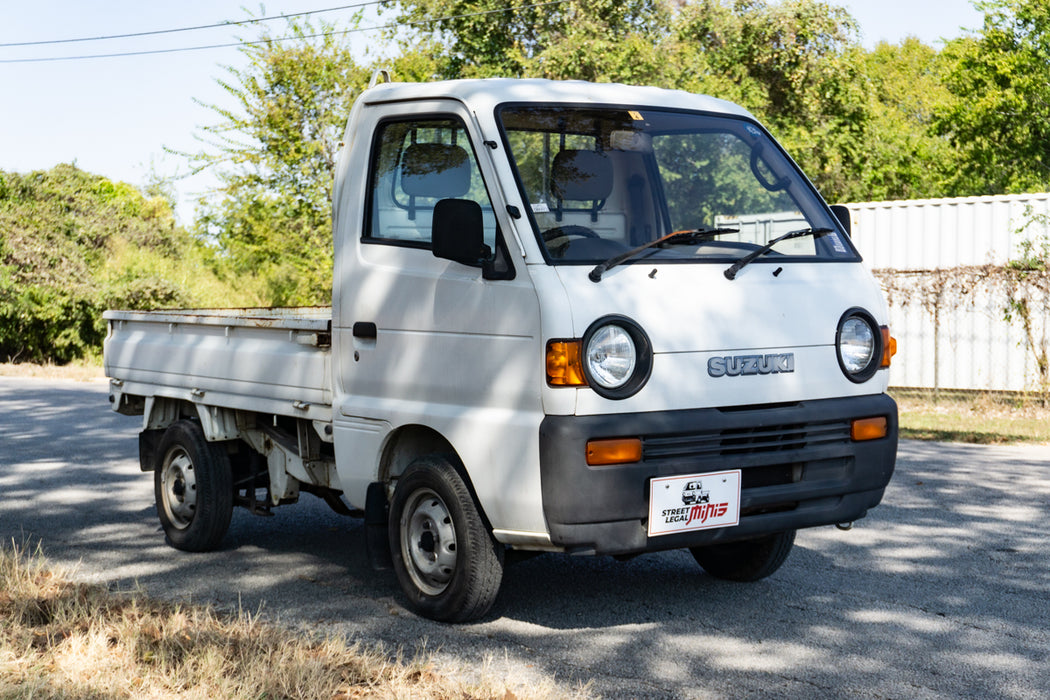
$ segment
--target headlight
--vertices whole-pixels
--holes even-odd
[[[839,322],[836,334],[836,345],[839,364],[846,377],[856,383],[864,382],[872,377],[880,365],[883,353],[881,332],[873,317],[861,309],[855,308],[845,312]]]
[[[606,325],[598,329],[590,339],[585,350],[586,367],[595,384],[607,389],[615,389],[624,385],[631,378],[637,363],[637,350],[628,332],[618,325]]]
[[[649,339],[638,325],[626,317],[611,316],[600,319],[591,325],[583,337],[584,371],[588,384],[600,395],[606,398],[621,399],[637,393],[647,381],[652,369],[652,351]]]

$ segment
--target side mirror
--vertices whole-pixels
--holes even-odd
[[[830,208],[833,213],[836,217],[847,235],[851,235],[851,213],[847,206],[841,205],[832,205]]]
[[[481,206],[475,201],[458,199],[443,199],[438,201],[434,209],[432,223],[432,252],[435,257],[446,259],[469,266],[478,267],[490,256],[490,251],[484,243],[484,230]]]

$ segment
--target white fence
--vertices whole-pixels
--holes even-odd
[[[1011,291],[986,266],[1001,266],[1024,255],[1023,241],[1029,241],[1038,248],[1050,238],[1050,193],[1025,195],[860,203],[850,204],[852,236],[866,263],[883,280],[890,303],[891,329],[900,347],[891,367],[891,385],[904,387],[1006,391],[1045,390],[1046,375],[1040,373],[1036,355],[1046,354],[1050,317],[1047,295],[1033,288],[1020,298],[1015,290],[1012,298],[1028,304],[1028,331],[1015,308],[1011,320],[1006,320]]]

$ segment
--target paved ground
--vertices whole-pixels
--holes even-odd
[[[105,384],[0,378],[0,541],[41,542],[48,557],[61,564],[80,563],[81,577],[126,586],[137,582],[153,595],[258,611],[296,627],[413,649],[424,642],[448,667],[473,668],[481,661],[516,684],[552,676],[567,687],[586,682],[605,697],[1048,698],[1050,688],[1050,447],[987,447],[903,442],[896,474],[882,505],[848,534],[829,528],[802,532],[787,563],[775,576],[753,585],[725,584],[703,574],[685,552],[646,555],[625,563],[547,554],[511,566],[493,616],[478,625],[448,626],[418,618],[403,608],[393,575],[374,574],[367,568],[361,520],[340,517],[312,497],[265,520],[238,510],[222,551],[199,555],[180,554],[164,545],[153,507],[152,479],[137,469],[136,420],[109,412]]]

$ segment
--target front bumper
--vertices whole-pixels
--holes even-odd
[[[879,503],[895,466],[898,429],[896,404],[888,395],[879,395],[819,400],[780,405],[591,416],[547,416],[540,427],[541,481],[544,511],[553,544],[572,552],[595,554],[625,554],[721,543],[806,527],[853,522]],[[740,524],[733,527],[648,537],[647,531],[649,481],[653,478],[730,470],[742,470]],[[640,437],[644,448],[641,463],[591,467],[585,462],[586,442],[594,438]],[[886,416],[887,437],[855,443],[849,433],[852,419]]]

